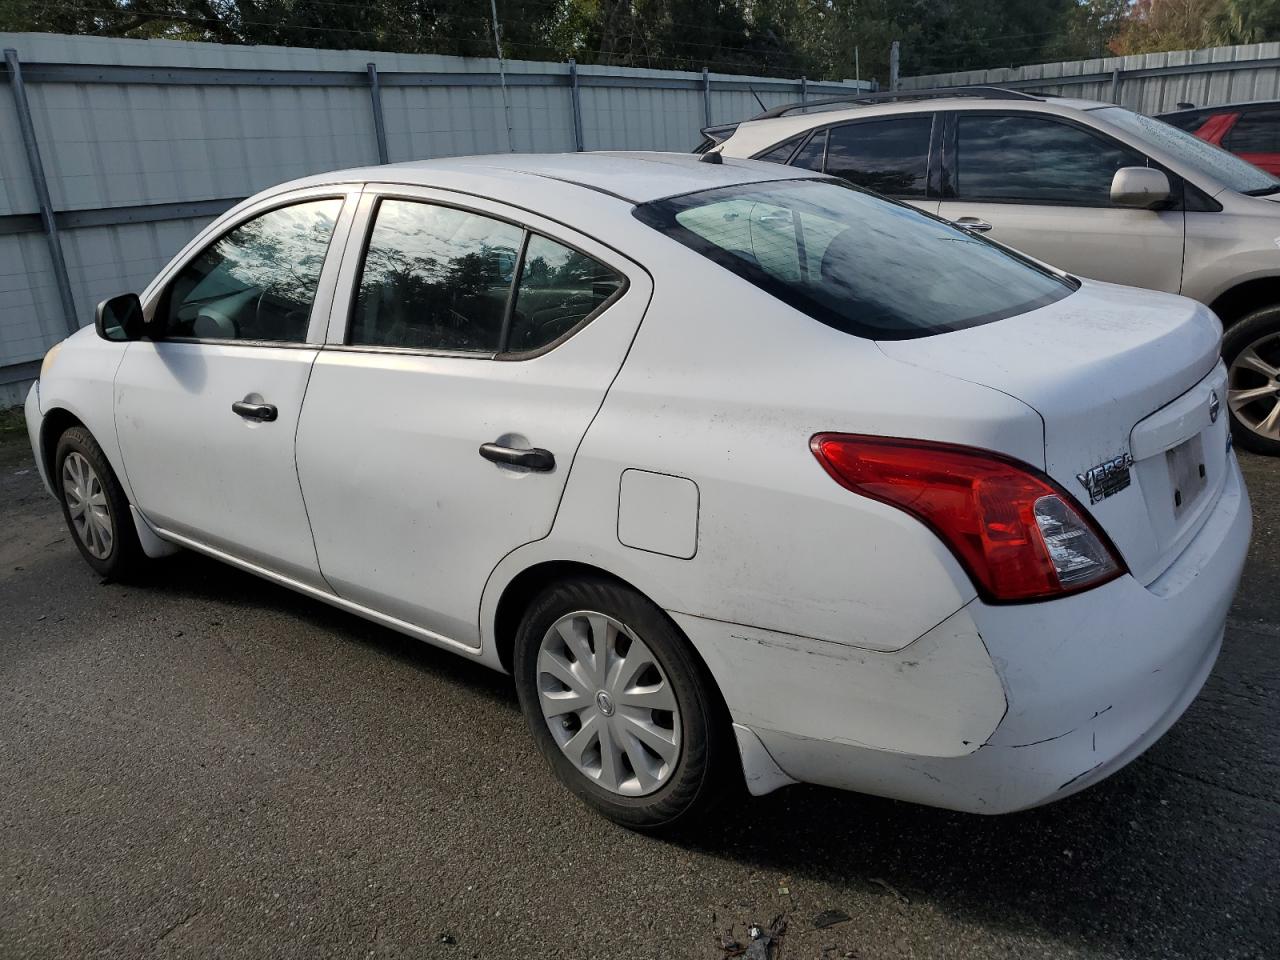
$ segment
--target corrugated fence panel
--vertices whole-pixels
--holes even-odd
[[[84,227],[66,232],[62,243],[72,281],[72,290],[79,316],[92,319],[97,302],[120,293],[142,290],[162,267],[198,232],[211,221],[210,216],[158,222],[96,227]],[[55,317],[53,330],[59,329]],[[55,293],[51,305],[57,305]]]
[[[0,90],[0,215],[27,212],[37,209],[37,202],[29,173],[22,139],[20,135],[17,113],[9,89]]]
[[[78,321],[89,323],[96,303],[116,293],[141,289],[210,217],[158,218],[149,205],[231,200],[312,173],[379,162],[367,63],[377,64],[388,156],[393,161],[485,153],[571,151],[576,144],[569,64],[507,61],[506,106],[497,60],[492,59],[30,34],[0,34],[0,47],[17,49],[59,231]],[[0,389],[7,368],[39,358],[67,329],[45,238],[39,230],[38,207],[9,84],[0,95]],[[584,148],[690,151],[706,123],[703,73],[585,66],[578,68]],[[800,99],[800,82],[710,74],[712,123],[740,120],[760,111],[753,87],[766,108]],[[86,226],[77,212],[95,221],[129,219],[128,223]],[[857,86],[826,82],[820,95]]]
[[[902,89],[917,89],[988,84],[1026,88],[1059,95],[1113,102],[1149,114],[1174,110],[1181,101],[1204,107],[1243,101],[1280,99],[1280,43],[1266,43],[1033,65],[902,78]],[[1232,64],[1231,68],[1211,69],[1213,64]],[[1072,77],[1088,77],[1092,79],[1072,81]]]
[[[49,346],[65,335],[66,328],[44,238],[39,234],[0,236],[0,367],[40,358]]]

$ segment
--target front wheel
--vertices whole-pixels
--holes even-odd
[[[144,563],[144,557],[131,516],[127,497],[98,443],[88,431],[80,426],[65,431],[59,439],[55,453],[53,477],[65,520],[80,553],[93,569],[102,576],[117,580],[127,580],[137,576]]]
[[[1264,455],[1280,456],[1280,307],[1268,307],[1249,315],[1228,328],[1223,337],[1223,356],[1228,368],[1228,404],[1232,417],[1233,439],[1242,447]]]
[[[697,818],[734,784],[734,749],[724,708],[703,666],[676,627],[656,605],[635,591],[606,579],[585,577],[553,585],[536,597],[525,614],[516,640],[514,666],[517,691],[533,737],[560,780],[583,801],[612,820],[635,830],[671,829]]]

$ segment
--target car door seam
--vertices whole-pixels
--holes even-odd
[[[648,296],[622,359],[602,394],[599,402],[574,448],[565,471],[565,476],[547,532],[541,536],[514,546],[499,558],[489,573],[481,590],[477,614],[477,625],[480,643],[480,651],[484,652],[486,634],[483,613],[486,598],[495,573],[510,556],[530,544],[546,540],[554,532],[560,509],[566,494],[573,467],[586,438],[604,406],[633,349],[656,292],[656,286],[653,275],[639,263],[634,265],[648,277],[649,283]]]
[[[311,378],[324,346],[323,342],[309,345],[313,348],[313,357],[308,367],[307,376],[299,402],[292,442],[292,458],[294,465],[295,477],[311,543],[318,576],[335,596],[339,595],[335,587],[328,580],[322,567],[298,462],[298,439]],[[334,306],[338,301],[340,272],[354,226],[354,215],[346,224],[345,234],[342,238],[341,250],[337,251],[332,269],[339,272],[339,276],[335,278],[328,305],[324,336],[327,342]],[[349,193],[346,200],[357,208],[364,193],[365,184],[361,183],[353,196]],[[332,237],[326,253],[326,266],[329,266],[329,257],[335,255]],[[313,324],[309,320],[308,333]]]

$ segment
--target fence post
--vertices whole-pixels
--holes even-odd
[[[704,116],[705,126],[710,126],[712,122],[711,117],[711,88],[708,68],[704,65],[703,72],[703,84]]]
[[[4,56],[29,168],[37,198],[43,230],[45,234],[54,275],[68,332],[75,333],[79,328],[69,276],[58,233],[52,204],[24,86],[17,50],[5,48]]]
[[[380,90],[380,86],[376,64],[371,62],[366,65],[370,89],[373,118],[378,155],[380,164],[388,164],[389,160]]]
[[[1115,104],[1120,104],[1120,96],[1121,74],[1119,67],[1115,67],[1112,72],[1111,85],[1111,101]]]
[[[807,77],[803,76],[800,79],[800,101],[802,105],[807,103]]]
[[[896,40],[891,42],[889,69],[889,91],[896,92],[899,87],[900,42]]]
[[[571,83],[571,94],[575,143],[576,151],[580,152],[584,151],[584,142],[581,111],[580,92],[577,69],[576,59],[570,57],[569,64],[569,72]]]

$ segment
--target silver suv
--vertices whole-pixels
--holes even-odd
[[[1079,276],[1183,294],[1211,306],[1225,326],[1223,353],[1230,370],[1228,398],[1236,441],[1255,452],[1280,454],[1280,180],[1238,158],[1164,122],[1110,104],[991,88],[963,88],[816,101],[778,108],[743,123],[707,129],[701,151],[718,151],[724,156],[767,160],[834,174],[954,222]]]

